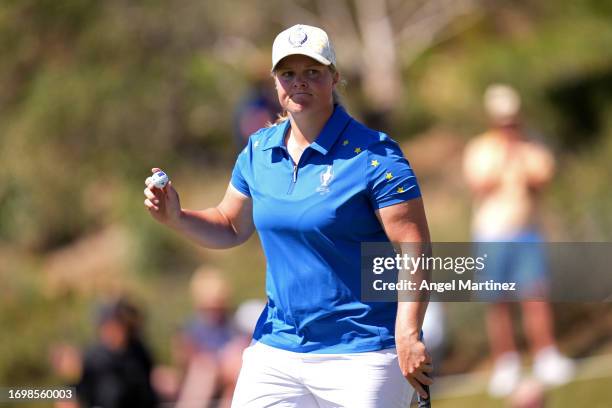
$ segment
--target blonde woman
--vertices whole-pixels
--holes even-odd
[[[360,300],[360,246],[363,241],[429,243],[429,234],[419,188],[413,172],[397,144],[387,135],[365,127],[350,116],[334,97],[340,78],[333,48],[326,33],[320,28],[298,24],[277,35],[272,48],[272,73],[285,120],[252,134],[246,147],[239,155],[225,196],[217,207],[196,211],[181,208],[178,195],[171,183],[163,190],[147,186],[145,205],[156,220],[209,248],[229,248],[243,243],[257,230],[267,259],[266,286],[268,301],[254,332],[254,343],[243,353],[243,364],[233,400],[233,407],[407,407],[413,392],[411,385],[423,396],[427,394],[420,384],[430,384],[431,360],[419,335],[427,302],[364,302]]]

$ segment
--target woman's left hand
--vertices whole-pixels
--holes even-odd
[[[421,384],[430,385],[434,382],[427,374],[433,372],[433,367],[431,358],[427,351],[424,343],[415,336],[396,336],[396,346],[399,365],[402,373],[418,394],[425,398],[429,397]]]

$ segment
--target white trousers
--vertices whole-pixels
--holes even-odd
[[[296,353],[274,348],[258,342],[246,348],[243,354],[243,362],[232,403],[232,408],[297,407],[302,408],[326,408],[339,407],[362,408],[405,408],[409,406],[413,390],[399,369],[395,348],[372,352],[345,354],[324,354]]]

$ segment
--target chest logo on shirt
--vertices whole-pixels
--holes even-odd
[[[318,192],[322,195],[327,193],[331,190],[329,190],[329,186],[333,178],[333,172],[332,165],[328,165],[324,171],[320,173],[320,186],[315,190]]]

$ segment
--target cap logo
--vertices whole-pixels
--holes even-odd
[[[297,28],[291,32],[288,38],[289,43],[295,47],[300,47],[307,41],[308,37],[305,31],[300,27]]]

